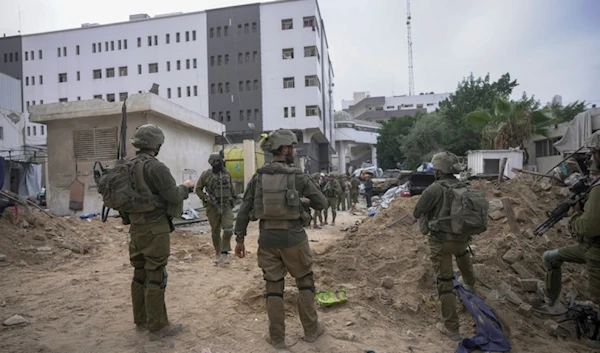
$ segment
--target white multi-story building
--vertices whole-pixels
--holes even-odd
[[[4,74],[0,72],[0,157],[4,157],[7,159],[20,158],[23,153],[23,149],[25,145],[23,133],[25,124],[21,108],[22,104],[21,93],[21,84],[19,80]]]
[[[436,110],[441,102],[450,96],[450,93],[423,93],[419,95],[407,96],[395,96],[385,97],[383,96],[371,97],[369,92],[354,92],[352,100],[342,100],[342,109],[351,114],[354,118],[364,120],[375,122],[381,122],[386,121],[394,117],[409,115],[414,116],[418,111],[427,112],[431,112]]]
[[[20,36],[0,38],[0,71],[22,81],[23,109],[31,105],[98,98],[110,101],[123,101],[131,94],[149,91],[153,84],[159,84],[158,94],[184,107],[225,124],[229,141],[238,142],[243,138],[254,137],[260,132],[283,128],[295,129],[301,139],[300,156],[311,165],[313,170],[330,169],[331,153],[336,147],[333,118],[333,73],[325,30],[317,0],[281,0],[189,13],[175,13],[151,17],[145,14],[131,15],[129,21],[105,25],[85,24],[80,28]],[[28,123],[27,138],[29,144],[45,144],[45,133],[39,125]]]

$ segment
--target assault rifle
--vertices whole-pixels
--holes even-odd
[[[578,304],[575,300],[575,296],[572,294],[565,319],[558,321],[560,323],[568,321],[572,321],[574,325],[577,339],[579,339],[583,336],[592,340],[597,340],[600,328],[600,321],[598,318],[598,311],[593,306],[582,304]]]
[[[543,223],[539,225],[533,230],[533,234],[540,236],[550,229],[562,219],[568,216],[569,209],[579,203],[583,209],[585,196],[588,194],[592,186],[596,185],[600,179],[599,177],[592,182],[591,183],[588,177],[583,177],[570,187],[568,188],[572,193],[569,198],[561,202],[552,210],[546,212],[548,218]]]
[[[212,192],[205,187],[203,191],[208,197],[208,202],[215,207],[218,213],[218,214],[222,214],[222,211],[221,206],[216,197]]]

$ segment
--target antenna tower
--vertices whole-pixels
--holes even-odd
[[[409,95],[414,95],[414,76],[413,63],[412,44],[411,23],[410,0],[407,0],[407,39],[408,45],[409,77]]]

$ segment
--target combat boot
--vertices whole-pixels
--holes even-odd
[[[538,308],[540,313],[549,315],[553,316],[557,316],[565,314],[568,310],[564,306],[559,300],[553,301],[548,297],[544,293],[544,281],[538,281],[537,286],[537,293],[544,297],[544,304]]]
[[[149,337],[150,341],[156,341],[168,336],[174,336],[180,333],[183,329],[183,325],[181,324],[176,324],[174,325],[170,324],[165,327],[157,331],[152,332],[149,332]]]
[[[303,339],[303,340],[309,343],[311,343],[315,342],[318,338],[319,337],[324,334],[325,330],[325,328],[323,324],[319,322],[317,326],[317,328],[315,332],[307,334],[306,333]]]
[[[441,322],[437,322],[435,326],[438,331],[443,334],[450,338],[451,340],[456,341],[460,341],[462,338],[458,330],[454,331],[451,331],[447,329],[445,325]]]

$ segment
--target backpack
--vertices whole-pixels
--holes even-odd
[[[137,157],[118,159],[112,168],[104,169],[102,173],[95,176],[97,186],[99,192],[103,197],[104,207],[127,213],[140,213],[153,211],[156,207],[152,192],[146,183],[144,177],[144,165],[150,159]]]
[[[429,228],[433,230],[465,237],[481,233],[487,231],[489,203],[485,196],[484,191],[475,189],[467,182],[459,182],[455,184],[449,184],[443,181],[438,183],[443,189],[444,194],[442,207],[437,218],[429,222]]]
[[[301,205],[300,196],[295,184],[296,174],[303,174],[299,169],[292,167],[285,166],[280,163],[275,163],[257,170],[257,182],[255,188],[255,193],[253,215],[257,219],[282,221],[297,220],[301,218]]]

